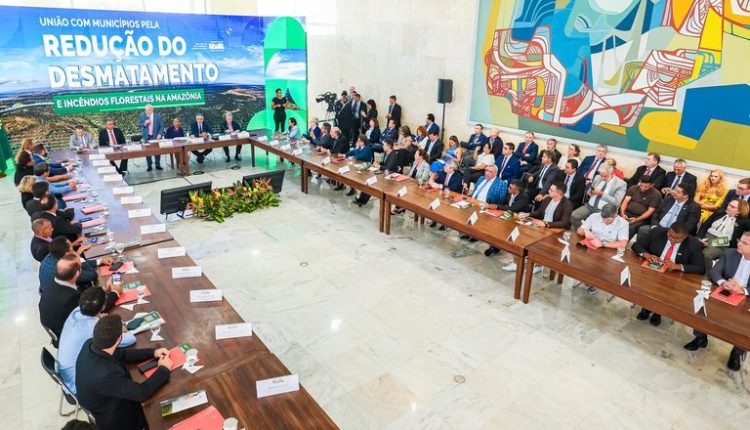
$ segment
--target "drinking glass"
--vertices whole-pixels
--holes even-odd
[[[230,418],[225,419],[222,429],[223,430],[238,430],[238,421],[237,419],[233,417],[228,417]]]
[[[125,248],[125,244],[122,242],[116,242],[115,245],[115,250],[119,259],[123,257],[123,253]]]
[[[701,283],[701,289],[707,291],[708,291],[711,289],[712,283],[710,280],[702,280]]]
[[[197,361],[198,350],[191,348],[185,352],[186,360],[186,366],[189,367],[193,367]]]
[[[617,250],[617,257],[621,259],[622,259],[623,255],[624,256],[626,249],[625,247],[618,247]]]
[[[154,321],[149,324],[149,328],[151,332],[152,336],[152,338],[157,336],[160,331],[160,321]]]
[[[565,242],[569,242],[570,239],[572,235],[573,234],[569,231],[565,231],[563,234],[563,239]]]

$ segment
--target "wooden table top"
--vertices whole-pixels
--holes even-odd
[[[152,430],[167,428],[193,415],[206,407],[204,405],[165,417],[161,417],[159,402],[199,390],[206,390],[209,402],[226,418],[235,417],[239,422],[239,428],[256,429],[338,429],[336,425],[301,385],[299,391],[257,399],[256,381],[290,374],[288,370],[274,354],[263,354],[247,358],[221,373],[209,378],[197,378],[175,390],[160,393],[144,404],[144,410],[150,426]]]
[[[528,247],[528,259],[570,277],[615,295],[625,300],[638,304],[662,315],[703,331],[735,345],[750,349],[750,300],[745,300],[736,307],[715,299],[706,300],[707,315],[693,313],[693,300],[701,286],[701,281],[706,278],[701,275],[678,272],[661,273],[641,266],[643,259],[628,249],[623,258],[625,265],[611,258],[617,251],[613,249],[598,249],[594,250],[573,245],[580,239],[576,234],[572,234],[570,241],[571,258],[569,263],[560,261],[560,255],[564,245],[555,238],[550,238],[534,243]],[[631,288],[620,286],[620,275],[625,266],[629,267],[631,278]]]

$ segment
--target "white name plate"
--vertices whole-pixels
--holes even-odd
[[[159,142],[159,148],[164,148],[173,147],[174,145],[173,141],[171,140],[164,140]]]
[[[378,181],[376,176],[372,176],[366,180],[366,184],[370,186],[371,186],[377,183]]]
[[[225,141],[230,140],[232,139],[231,135],[226,134],[224,135],[220,135],[219,137],[219,141]]]
[[[197,138],[191,138],[189,143],[196,144],[204,143],[204,139],[200,137],[195,137]]]
[[[345,174],[350,172],[350,170],[349,166],[346,166],[339,168],[338,171],[339,174]]]
[[[107,167],[101,167],[97,169],[97,173],[100,174],[106,174],[117,173],[117,169],[113,166],[109,166]],[[107,161],[104,162],[108,164],[110,163],[105,162]]]
[[[139,204],[143,202],[143,200],[142,196],[128,196],[126,197],[122,197],[120,201],[121,205],[132,204]]]
[[[106,154],[110,154],[114,152],[114,148],[110,147],[100,147],[98,151],[100,155]],[[90,160],[92,156],[97,154],[93,154],[89,156]]]
[[[428,208],[431,210],[436,210],[441,204],[440,200],[439,198],[435,198],[430,204]]]
[[[220,301],[223,299],[222,290],[220,289],[204,289],[200,290],[190,290],[190,302],[195,303],[216,301]]]
[[[202,276],[202,270],[200,266],[188,266],[184,267],[178,267],[172,268],[172,278],[175,279],[185,278],[198,277]]]
[[[107,175],[103,176],[103,181],[106,182],[121,182],[123,179],[121,175],[117,174],[115,175]]]
[[[303,149],[299,148],[292,152],[293,155],[302,155],[304,153]]]
[[[129,144],[131,145],[127,145],[123,148],[127,151],[133,151],[142,150],[142,146],[139,144]]]
[[[169,247],[163,248],[158,249],[157,253],[158,258],[160,259],[178,257],[186,255],[186,251],[185,247]]]
[[[128,218],[133,218],[146,217],[151,216],[151,209],[149,208],[140,208],[142,209],[137,209],[129,210],[128,213]]]
[[[400,197],[402,197],[406,195],[408,191],[406,187],[404,186],[397,192],[397,196]]]
[[[153,225],[145,225],[140,227],[140,229],[141,235],[152,234],[166,232],[166,225],[164,224],[155,224]]]
[[[219,325],[215,325],[215,334],[217,340],[222,339],[227,339],[252,336],[252,323],[248,322],[242,322],[244,323],[239,323]]]
[[[279,394],[287,393],[297,391],[299,391],[299,380],[298,375],[293,374],[269,379],[256,381],[257,398],[261,398]]]
[[[290,144],[286,144],[280,147],[280,149],[284,151],[287,151],[291,150],[291,146]]]
[[[250,133],[247,131],[242,131],[237,134],[238,138],[248,138],[250,137]],[[260,141],[263,141],[267,139],[265,138],[267,137],[263,136],[257,139]]]
[[[519,231],[518,227],[515,227],[510,234],[508,238],[509,241],[514,242],[517,240],[520,235],[520,229]]]
[[[332,162],[330,157],[326,157],[321,160],[321,165],[324,166]]]
[[[474,211],[470,217],[469,216],[468,223],[470,225],[474,225],[478,220],[478,214],[475,210],[475,213]]]
[[[270,146],[274,146],[274,147],[279,145],[279,141],[274,139],[275,140],[271,140],[269,143]]]
[[[89,154],[89,159],[90,161],[97,160],[105,160],[104,152],[102,151],[103,147],[100,147],[99,149],[99,153],[97,154]],[[97,164],[92,164],[95,166],[97,166]]]
[[[110,164],[111,163],[107,160],[103,159],[92,160],[92,166],[97,167],[109,166]],[[103,158],[104,158],[103,154],[102,157]]]
[[[117,187],[113,188],[113,195],[118,195],[131,194],[135,191],[133,186],[125,186],[123,187]]]

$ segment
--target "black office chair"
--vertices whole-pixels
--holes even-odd
[[[79,405],[80,409],[83,410],[86,415],[88,420],[93,426],[98,428],[96,424],[96,421],[92,413],[85,408]]]
[[[137,134],[135,135],[130,135],[130,141],[133,142],[140,142],[143,136],[142,134]]]
[[[47,333],[50,337],[50,342],[52,346],[56,349],[58,348],[59,340],[56,334],[49,328],[43,325],[43,327]]]
[[[61,416],[67,417],[75,413],[75,417],[77,418],[79,410],[81,409],[76,396],[71,393],[66,389],[61,377],[56,370],[56,360],[49,351],[43,346],[41,354],[41,363],[43,368],[57,385],[58,384],[61,390],[61,394],[58,413]],[[63,399],[65,399],[70,406],[75,406],[75,409],[67,413],[63,413]]]

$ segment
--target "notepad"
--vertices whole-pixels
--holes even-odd
[[[710,296],[710,297],[729,304],[736,306],[740,304],[744,300],[746,296],[744,294],[736,293],[732,293],[728,295],[721,294],[726,291],[722,286],[718,288],[714,289]]]
[[[68,194],[63,196],[63,201],[68,202],[85,199],[87,197],[85,194],[81,193],[76,193],[74,194]]]
[[[169,357],[172,362],[172,366],[170,370],[172,371],[182,366],[186,361],[185,351],[189,351],[190,347],[186,342],[169,350]],[[144,376],[149,377],[158,370],[158,366],[157,366],[143,372]],[[152,361],[159,361],[155,359],[151,359],[137,364],[140,366]]]
[[[84,229],[93,227],[104,224],[106,221],[102,218],[97,218],[81,223],[81,227]]]
[[[81,212],[86,215],[87,215],[101,211],[106,210],[106,206],[102,204],[96,204],[98,205],[94,205],[81,208]]]
[[[151,293],[147,286],[140,286],[135,288],[125,289],[124,287],[122,292],[115,303],[118,306],[122,304],[132,302],[138,300],[138,294],[139,290],[143,291],[145,297],[151,296]]]
[[[100,271],[100,275],[103,277],[109,276],[115,273],[125,273],[135,268],[134,263],[135,262],[129,261],[120,266],[116,271],[112,271],[110,266],[104,265],[106,266],[101,266]]]
[[[198,429],[203,430],[222,430],[224,422],[224,418],[218,410],[213,406],[209,406],[209,407],[186,419],[172,426],[169,430],[194,430]]]

